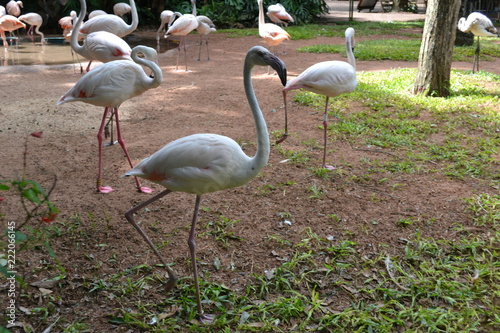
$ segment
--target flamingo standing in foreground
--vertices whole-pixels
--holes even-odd
[[[273,22],[282,26],[285,25],[283,26],[287,27],[290,21],[293,24],[294,20],[290,14],[289,14],[281,3],[279,3],[272,5],[268,6],[268,10],[266,14],[272,22]]]
[[[270,46],[277,46],[285,40],[290,39],[290,35],[283,29],[277,25],[272,23],[265,23],[263,7],[262,0],[257,0],[259,8],[259,19],[258,23],[259,33],[260,37],[264,38],[265,42]]]
[[[175,18],[176,17],[174,12],[170,10],[165,10],[161,12],[160,17],[161,23],[159,29],[158,28],[157,33],[156,39],[158,44],[160,40],[160,34],[164,32],[166,32],[165,25],[168,25],[169,28]]]
[[[165,287],[167,291],[174,287],[177,277],[175,273],[140,226],[134,221],[134,213],[172,192],[183,192],[195,194],[196,198],[192,222],[188,240],[195,285],[198,315],[201,323],[210,323],[213,319],[212,315],[204,314],[201,303],[196,260],[196,247],[195,238],[197,217],[202,195],[208,193],[241,186],[253,179],[267,163],[270,151],[270,143],[266,123],[259,106],[252,84],[251,72],[254,66],[271,66],[277,71],[282,83],[286,83],[286,68],[284,63],[278,58],[261,46],[254,46],[248,52],[245,59],[243,74],[245,91],[255,122],[258,146],[255,156],[250,157],[245,154],[239,145],[231,138],[215,134],[194,134],[171,142],[141,162],[122,176],[136,176],[144,178],[164,186],[167,189],[125,212],[126,218],[147,242],[163,264],[168,273],[169,278]]]
[[[171,24],[166,33],[164,37],[167,38],[170,36],[180,36],[180,41],[178,47],[176,68],[175,71],[178,71],[178,67],[180,54],[181,45],[183,47],[184,51],[185,64],[186,68],[185,71],[188,72],[186,50],[186,37],[189,33],[197,28],[199,24],[195,16],[191,14],[185,14],[183,15],[177,12],[176,11],[175,15],[180,17]]]
[[[347,28],[345,32],[346,48],[348,62],[340,61],[326,61],[314,64],[308,68],[295,78],[288,81],[283,91],[285,111],[285,134],[275,143],[280,143],[286,139],[288,135],[287,124],[287,101],[286,96],[288,91],[299,89],[303,89],[326,97],[324,118],[323,122],[324,132],[323,168],[334,169],[332,166],[326,165],[327,130],[328,126],[327,122],[328,118],[328,108],[329,98],[337,96],[341,94],[353,92],[357,85],[356,67],[355,58],[353,53],[354,43],[354,34],[355,32],[353,28]]]
[[[161,83],[163,79],[161,68],[155,62],[147,59],[153,59],[157,57],[156,51],[150,47],[142,46],[136,46],[132,51],[132,61],[112,61],[99,66],[82,76],[74,86],[59,99],[57,105],[69,102],[81,101],[93,105],[104,107],[104,112],[98,133],[99,167],[97,181],[97,190],[102,193],[108,193],[114,190],[108,186],[102,186],[101,175],[102,177],[102,154],[103,130],[109,113],[116,118],[116,126],[118,141],[122,148],[131,167],[133,166],[121,134],[118,113],[119,106],[125,101],[129,99],[142,94],[147,90],[158,87]],[[149,188],[141,186],[137,178],[135,179],[138,190],[145,193],[152,193]],[[153,71],[154,75],[153,77],[148,76],[144,71],[141,65],[148,67]],[[139,53],[143,54],[145,58],[139,58]]]
[[[4,48],[8,48],[8,45],[7,40],[5,34],[6,31],[11,32],[18,29],[26,27],[24,23],[20,21],[17,17],[10,15],[5,15],[1,17],[0,18],[0,35],[3,41],[3,44]]]
[[[42,16],[37,13],[31,12],[32,13],[27,13],[22,15],[18,17],[18,19],[30,25],[29,30],[28,28],[27,34],[31,39],[34,43],[34,32],[40,35],[41,37],[41,44],[45,43],[44,35],[43,33],[39,31],[39,29],[43,22]]]
[[[477,46],[474,57],[473,63],[473,67],[472,72],[474,73],[479,70],[480,39],[480,37],[498,37],[499,35],[497,30],[494,26],[492,22],[488,17],[481,13],[477,12],[472,12],[467,18],[463,17],[459,19],[458,26],[459,30],[465,33],[471,33],[475,36],[477,36]]]
[[[134,0],[130,0],[130,5],[132,17],[132,24],[127,24],[120,16],[112,14],[106,14],[100,15],[93,17],[85,22],[78,30],[82,34],[89,34],[93,32],[104,31],[114,34],[119,37],[123,37],[131,33],[136,30],[139,22],[138,14],[136,6]]]
[[[78,44],[78,38],[79,34],[75,32],[79,31],[81,24],[86,13],[86,5],[85,0],[80,0],[81,7],[81,11],[75,24],[71,35],[70,44],[74,51],[84,57],[90,60],[88,65],[86,71],[89,72],[92,61],[97,60],[104,63],[115,60],[131,60],[131,48],[125,41],[116,35],[106,31],[99,31],[90,33],[84,37],[83,45]]]
[[[208,34],[212,32],[216,31],[215,26],[211,19],[206,16],[200,15],[196,16],[196,0],[191,0],[193,8],[193,14],[198,21],[198,26],[196,29],[200,36],[199,49],[199,53],[197,61],[200,60],[202,44],[203,45],[202,36],[205,36],[205,40],[207,52],[207,60],[210,60],[209,53],[208,38]]]

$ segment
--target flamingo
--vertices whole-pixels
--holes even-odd
[[[196,16],[196,0],[191,0],[193,8],[193,14],[196,18],[198,22],[198,26],[196,29],[200,36],[199,49],[198,61],[200,60],[202,44],[203,44],[202,40],[202,36],[205,36],[205,40],[207,51],[207,60],[210,60],[209,54],[208,41],[208,34],[212,32],[216,31],[215,26],[211,19],[206,16],[200,15]]]
[[[130,0],[130,4],[132,17],[132,22],[129,26],[120,16],[111,14],[100,15],[93,17],[84,23],[78,31],[82,34],[89,34],[93,32],[102,31],[106,31],[114,34],[119,37],[123,37],[131,33],[136,30],[138,25],[139,21],[136,5],[134,0]]]
[[[72,33],[71,36],[70,45],[75,52],[90,60],[88,65],[86,71],[89,72],[92,61],[97,60],[105,63],[114,60],[130,60],[131,56],[131,48],[125,41],[116,35],[106,31],[98,31],[90,33],[84,37],[83,45],[78,44],[78,33]],[[86,13],[86,5],[85,0],[80,0],[81,8],[81,12],[74,26],[74,31],[79,31],[81,24]]]
[[[113,7],[113,10],[114,14],[122,18],[123,18],[124,15],[130,12],[131,12],[132,8],[130,5],[122,2],[118,2],[120,3],[116,3]]]
[[[191,14],[185,14],[183,15],[177,12],[176,11],[175,15],[180,17],[171,24],[166,33],[164,37],[167,38],[172,35],[175,36],[180,36],[180,41],[178,47],[177,60],[176,67],[175,71],[179,71],[178,70],[179,59],[181,46],[183,45],[186,70],[184,71],[188,72],[186,50],[186,36],[192,31],[198,27],[199,23],[195,16]]]
[[[22,1],[20,1],[10,0],[6,5],[7,14],[17,17],[21,14],[21,8],[23,8],[23,4]]]
[[[5,31],[7,31],[11,32],[20,28],[24,28],[26,27],[24,23],[20,21],[17,17],[10,15],[5,15],[1,17],[0,18],[0,35],[3,41],[3,45],[5,49],[6,48],[8,47],[7,39],[6,41]]]
[[[356,67],[355,58],[353,54],[354,42],[354,34],[355,32],[353,28],[347,28],[345,32],[346,47],[348,62],[340,61],[326,61],[314,64],[308,68],[295,78],[288,81],[283,91],[285,110],[285,134],[275,143],[280,143],[286,139],[288,135],[287,128],[287,105],[286,96],[288,91],[299,89],[303,89],[326,97],[324,118],[323,122],[324,132],[324,138],[323,167],[329,169],[333,169],[332,166],[326,165],[327,127],[329,98],[337,96],[341,94],[352,92],[357,86]]]
[[[89,20],[95,17],[102,15],[107,15],[107,13],[103,10],[94,10],[89,13],[88,18]]]
[[[480,42],[480,37],[490,37],[499,36],[498,32],[489,18],[483,14],[478,12],[472,12],[467,18],[463,17],[459,19],[458,26],[459,30],[465,33],[471,33],[475,36],[477,36],[477,46],[474,57],[473,64],[473,73],[479,70],[479,64]]]
[[[18,19],[30,25],[30,26],[27,32],[27,34],[34,42],[34,35],[33,30],[35,30],[35,32],[41,36],[41,44],[45,43],[44,35],[43,33],[39,31],[39,29],[43,22],[42,16],[37,13],[31,12],[33,13],[27,13],[22,15],[18,17]]]
[[[153,61],[149,60],[157,56],[156,51],[149,47],[140,45],[133,48],[131,57],[133,61],[112,61],[97,67],[80,78],[77,83],[60,98],[57,105],[69,102],[81,101],[92,105],[104,107],[104,112],[99,130],[97,135],[99,147],[99,166],[97,182],[97,190],[101,193],[108,193],[114,190],[110,186],[102,186],[101,174],[102,176],[102,133],[109,113],[116,118],[116,125],[118,141],[122,148],[131,167],[133,166],[121,134],[118,114],[118,110],[121,104],[125,101],[141,94],[150,89],[158,87],[161,83],[163,79],[162,72],[159,66]],[[135,179],[138,190],[145,193],[152,193],[149,188],[141,186],[137,178]],[[141,65],[148,67],[153,71],[154,76],[150,77],[145,73]],[[143,54],[144,58],[138,56],[139,52]]]
[[[77,18],[77,14],[76,11],[71,11],[69,16],[62,17],[58,22],[61,27],[63,30],[63,36],[66,40],[70,42],[72,32],[73,28],[74,22]],[[70,48],[73,61],[74,74],[76,74],[76,70],[74,64],[74,54],[75,54],[72,48]],[[76,56],[77,60],[80,65],[80,73],[83,73],[83,68],[77,53]],[[79,36],[78,40],[83,39],[83,37]]]
[[[268,6],[268,10],[266,14],[271,21],[277,24],[288,26],[288,23],[291,22],[293,23],[294,21],[291,15],[289,14],[281,3],[279,3],[272,5]]]
[[[164,265],[169,277],[165,287],[169,290],[174,287],[177,276],[143,230],[134,220],[134,213],[168,194],[172,192],[183,192],[195,194],[196,198],[193,217],[188,241],[195,284],[198,315],[201,323],[210,323],[213,319],[212,315],[204,314],[201,303],[196,260],[195,231],[200,202],[203,194],[241,186],[253,179],[267,163],[270,151],[269,138],[266,123],[259,106],[252,84],[251,72],[254,66],[272,66],[278,73],[283,84],[286,82],[286,68],[284,63],[262,46],[254,46],[248,52],[245,59],[243,75],[245,91],[255,122],[258,144],[256,154],[252,157],[247,156],[234,140],[225,136],[214,134],[195,134],[172,141],[152,155],[142,161],[121,177],[136,176],[147,179],[163,186],[167,189],[125,212],[126,218],[146,241]]]
[[[290,35],[283,29],[277,25],[272,23],[265,23],[264,16],[262,0],[257,0],[259,8],[259,19],[258,23],[259,33],[260,37],[264,38],[265,42],[270,46],[277,46],[285,40],[290,39]]]
[[[157,35],[156,39],[158,44],[160,40],[160,34],[164,32],[165,31],[166,33],[165,25],[167,24],[169,28],[175,18],[176,17],[174,12],[170,10],[165,10],[161,12],[160,17],[161,23],[159,28],[157,31]]]
[[[6,9],[5,7],[0,5],[0,17],[1,17],[7,14]]]

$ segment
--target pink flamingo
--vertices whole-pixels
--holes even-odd
[[[184,50],[184,54],[186,69],[185,71],[188,72],[186,50],[186,37],[189,33],[197,28],[199,23],[195,16],[191,14],[185,14],[183,15],[177,12],[176,11],[175,15],[180,17],[171,24],[166,33],[164,37],[166,38],[169,36],[180,36],[180,41],[178,46],[177,61],[175,70],[178,71],[179,58],[181,46],[182,46]]]
[[[10,0],[6,5],[7,14],[17,17],[21,14],[21,8],[23,8],[23,4],[22,1],[18,1]]]
[[[63,36],[66,40],[70,42],[72,32],[74,23],[77,18],[77,16],[76,11],[71,11],[69,16],[62,17],[58,22],[61,27],[63,30]],[[78,62],[80,66],[80,74],[83,73],[83,68],[77,53],[76,56]],[[73,62],[74,74],[76,74],[76,70],[74,64],[74,54],[75,54],[72,48],[71,47],[71,51]],[[78,40],[79,40],[83,39],[83,36],[79,36]]]
[[[108,112],[116,118],[116,126],[118,141],[124,151],[131,168],[133,166],[121,134],[118,113],[119,106],[125,101],[129,99],[142,94],[147,90],[158,87],[161,83],[163,78],[161,68],[153,61],[149,60],[157,57],[157,53],[154,49],[144,46],[137,46],[132,51],[132,61],[112,61],[99,66],[82,76],[75,85],[60,98],[57,105],[69,102],[79,101],[98,106],[104,107],[104,112],[98,133],[99,155],[99,166],[97,182],[97,190],[102,193],[108,193],[114,190],[110,186],[102,186],[101,176],[102,174],[102,144],[103,138],[102,134],[107,120]],[[146,187],[142,187],[136,177],[136,184],[139,192],[150,193],[150,189]],[[153,72],[153,77],[148,76],[140,65],[148,66]],[[138,53],[143,53],[144,58],[139,58]]]
[[[279,3],[272,5],[268,6],[268,10],[266,14],[272,22],[282,25],[287,26],[289,22],[294,22],[294,21],[291,15],[289,14],[281,3]]]
[[[1,17],[0,18],[0,35],[3,41],[3,44],[4,48],[8,48],[8,45],[5,34],[6,31],[11,32],[18,29],[26,27],[24,23],[20,21],[17,17],[10,15],[5,15]]]
[[[259,7],[259,20],[258,22],[259,34],[265,41],[269,46],[277,46],[285,40],[290,39],[290,35],[283,29],[277,25],[272,23],[265,23],[264,16],[262,0],[257,0]]]
[[[169,277],[165,287],[169,290],[174,287],[177,277],[175,273],[140,226],[134,221],[134,213],[172,192],[183,192],[195,194],[196,198],[191,228],[188,240],[195,285],[198,315],[201,323],[209,323],[213,321],[213,316],[203,312],[200,294],[196,261],[196,247],[195,238],[197,217],[202,195],[208,193],[241,186],[253,179],[268,162],[270,150],[269,137],[265,120],[260,109],[252,84],[251,72],[254,66],[272,66],[278,73],[283,84],[287,81],[285,64],[278,58],[261,46],[255,46],[248,51],[245,59],[243,75],[245,91],[255,122],[257,138],[257,153],[252,157],[247,156],[238,143],[228,137],[215,134],[194,134],[171,142],[141,162],[122,176],[136,176],[147,179],[163,186],[167,189],[125,212],[126,218],[142,236],[164,265]]]

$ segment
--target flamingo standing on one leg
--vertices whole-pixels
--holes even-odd
[[[5,15],[1,17],[0,18],[0,35],[3,41],[3,44],[4,48],[8,48],[8,45],[7,40],[5,34],[6,31],[11,32],[18,29],[26,27],[24,23],[20,21],[17,17],[10,15]]]
[[[211,19],[206,16],[202,15],[196,15],[196,0],[191,0],[193,8],[193,14],[198,21],[198,26],[196,29],[200,36],[199,47],[199,53],[197,61],[200,60],[202,44],[203,44],[202,37],[205,36],[205,41],[207,52],[207,60],[210,60],[209,52],[208,39],[208,35],[212,32],[216,31],[215,26]]]
[[[122,39],[115,34],[105,31],[99,31],[90,33],[84,37],[83,45],[78,44],[78,39],[79,35],[77,32],[80,28],[82,22],[87,10],[85,0],[80,0],[81,8],[80,14],[74,26],[70,42],[72,49],[77,53],[90,60],[88,65],[86,71],[89,72],[92,61],[97,60],[105,63],[114,60],[130,60],[131,50],[130,46]]]
[[[324,144],[323,161],[322,166],[330,170],[334,167],[326,165],[325,158],[326,160],[328,107],[329,98],[337,96],[344,93],[348,93],[353,91],[357,85],[356,67],[355,58],[353,54],[354,40],[354,28],[347,28],[345,32],[346,47],[348,62],[340,61],[326,61],[314,64],[308,68],[295,78],[288,81],[283,91],[285,110],[285,134],[275,143],[280,143],[286,139],[288,135],[287,128],[287,105],[286,96],[288,91],[299,89],[303,89],[326,97],[324,118],[323,122],[324,132]]]
[[[164,37],[168,39],[168,36],[180,36],[180,41],[178,47],[177,60],[176,67],[176,71],[178,71],[178,67],[181,47],[183,47],[184,51],[184,55],[186,68],[185,71],[188,72],[186,50],[186,36],[192,31],[198,27],[199,23],[195,16],[191,14],[181,14],[176,12],[175,14],[180,17],[172,23],[172,24],[168,29]]]
[[[138,14],[136,6],[134,0],[130,0],[130,5],[132,17],[132,21],[131,24],[127,24],[120,16],[111,14],[105,14],[96,16],[86,21],[78,30],[82,34],[89,34],[93,32],[102,31],[106,31],[110,33],[114,34],[119,37],[123,37],[131,33],[136,30],[139,22]]]
[[[34,43],[34,32],[38,34],[41,36],[41,44],[45,43],[44,34],[38,30],[43,23],[43,21],[42,16],[37,13],[31,12],[33,13],[27,13],[22,15],[18,17],[18,19],[30,25],[29,30],[28,28],[27,34],[32,40]]]
[[[194,134],[171,142],[124,174],[124,176],[136,176],[144,178],[164,186],[166,190],[127,211],[125,217],[135,228],[146,241],[164,265],[169,275],[169,279],[166,284],[166,289],[170,290],[175,284],[177,277],[175,273],[140,226],[134,221],[134,213],[162,197],[172,192],[183,192],[196,194],[196,199],[190,233],[188,240],[195,285],[198,315],[201,322],[209,323],[213,320],[213,316],[204,314],[201,303],[196,260],[196,247],[195,238],[197,217],[202,195],[208,193],[241,186],[253,179],[267,163],[270,151],[269,138],[266,123],[259,106],[252,84],[251,74],[253,66],[272,66],[278,73],[283,84],[287,81],[285,64],[278,58],[261,46],[255,46],[248,51],[245,59],[243,75],[245,91],[255,122],[258,146],[255,156],[251,157],[247,156],[238,143],[228,137],[215,134]]]
[[[144,46],[137,46],[132,51],[132,56],[133,61],[112,61],[99,66],[82,76],[78,82],[67,92],[59,99],[57,105],[69,102],[79,101],[98,106],[104,107],[104,112],[98,133],[99,165],[97,184],[97,190],[102,193],[108,193],[114,190],[110,186],[102,186],[101,176],[102,174],[102,144],[103,138],[102,134],[107,120],[108,113],[115,117],[118,141],[124,151],[131,168],[133,166],[121,134],[118,113],[119,106],[125,101],[131,98],[139,95],[150,89],[158,87],[161,83],[163,78],[161,68],[153,61],[147,59],[154,59],[157,55],[154,49]],[[136,177],[136,184],[139,191],[146,193],[152,192],[149,188],[141,186]],[[153,77],[148,76],[140,65],[148,66],[154,73]],[[139,58],[138,53],[143,53],[144,58]]]
[[[477,36],[477,46],[474,57],[473,63],[473,67],[472,72],[474,73],[479,70],[480,39],[480,37],[498,37],[499,35],[497,30],[494,26],[492,22],[488,17],[481,13],[477,12],[472,12],[467,18],[463,17],[459,19],[458,25],[458,29],[465,33],[471,33],[475,36]]]

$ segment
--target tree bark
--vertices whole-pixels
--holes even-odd
[[[421,47],[419,55],[418,72],[413,87],[412,92],[415,94],[426,92],[427,96],[446,97],[450,95],[450,76],[454,42],[456,37],[459,8],[460,9],[461,0],[429,0],[424,27]]]

